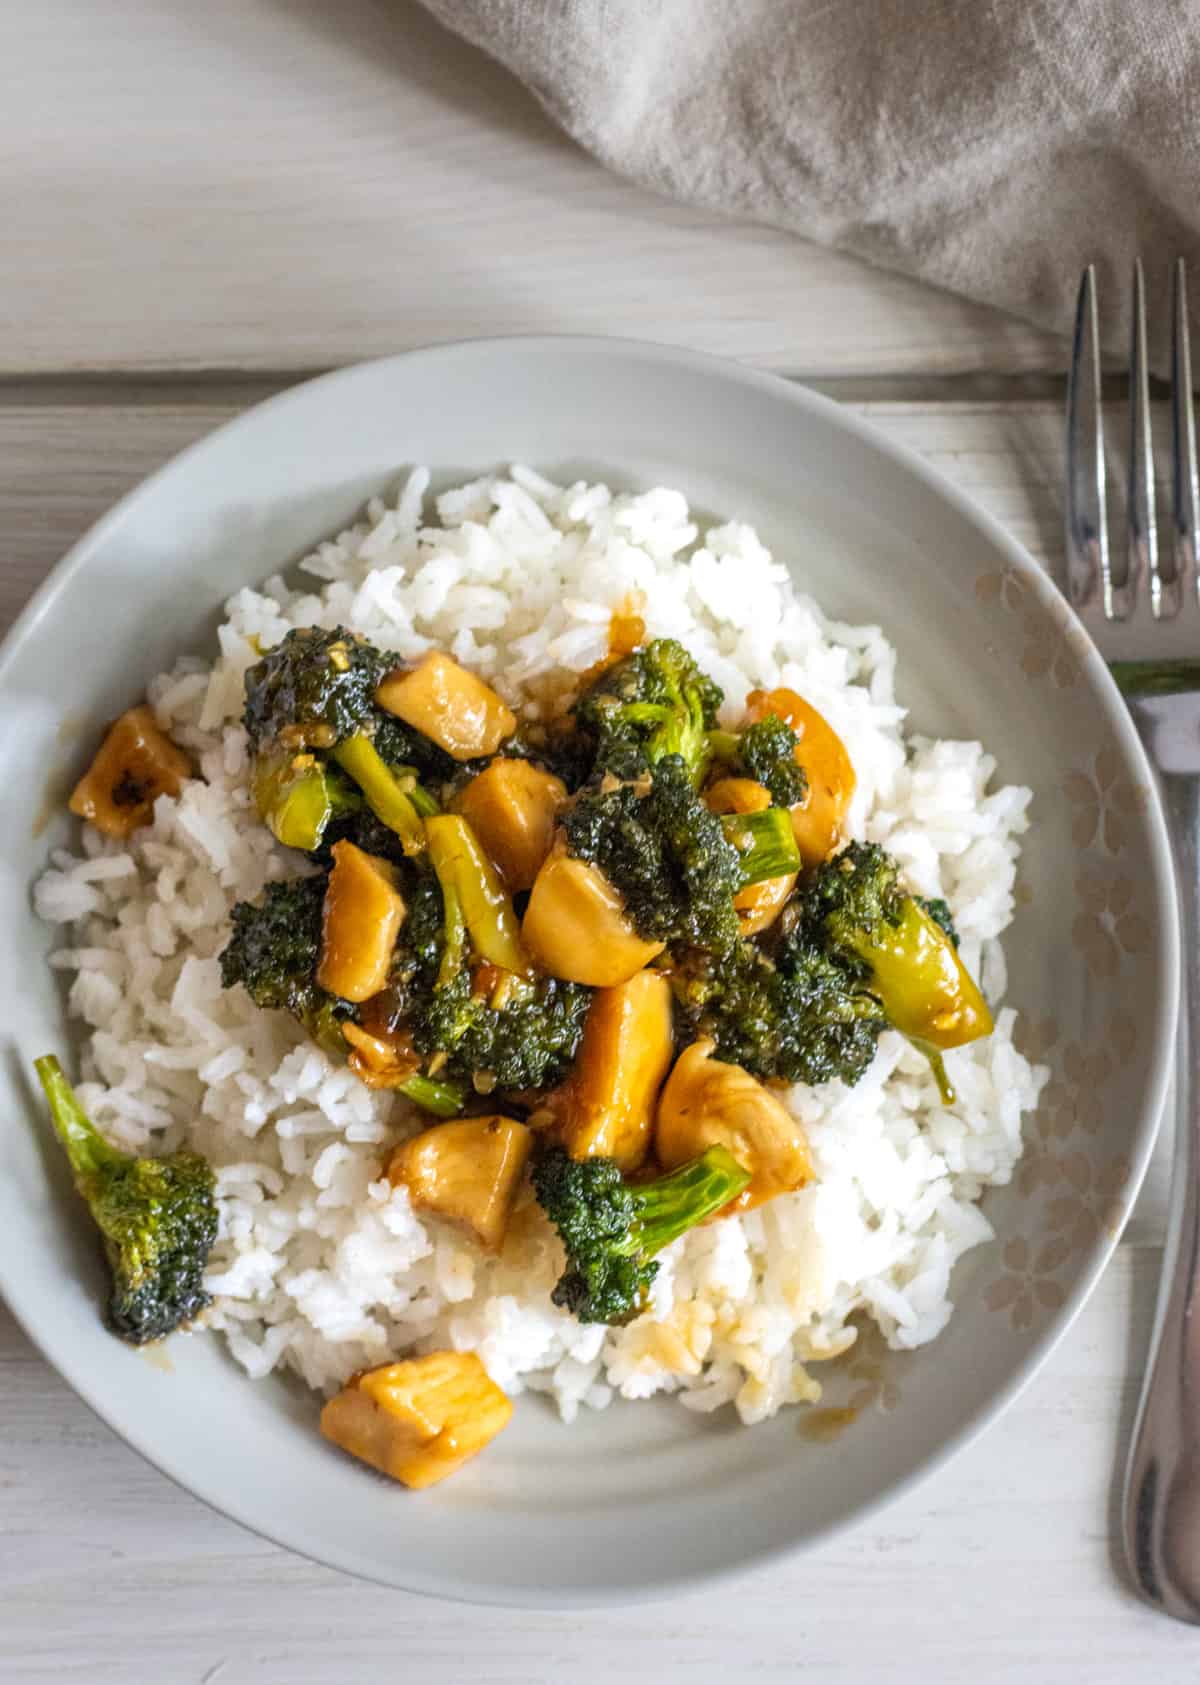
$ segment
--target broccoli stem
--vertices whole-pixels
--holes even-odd
[[[389,769],[408,796],[413,806],[422,818],[432,817],[440,811],[438,804],[433,797],[419,782],[420,777],[419,768],[404,764],[396,764]]]
[[[734,761],[737,757],[740,745],[741,734],[715,728],[707,733],[707,743],[711,758],[722,763]]]
[[[360,804],[359,795],[336,774],[310,756],[272,755],[257,758],[253,776],[253,792],[258,813],[281,844],[306,852],[318,849],[330,819],[338,809],[345,811]],[[296,770],[296,762],[301,761],[301,770]]]
[[[453,981],[463,963],[466,941],[466,929],[461,902],[456,886],[452,883],[445,883],[442,888],[444,916],[444,943],[437,976],[437,987],[446,987]]]
[[[360,731],[340,741],[330,752],[332,757],[361,789],[368,805],[380,821],[399,836],[405,853],[411,856],[423,852],[426,843],[424,824],[413,794],[405,790],[379,754],[370,738]]]
[[[83,1110],[56,1057],[51,1055],[35,1059],[34,1066],[48,1103],[54,1128],[66,1152],[77,1185],[81,1186],[98,1172],[128,1157],[108,1143]]]
[[[750,1172],[735,1160],[728,1147],[712,1146],[690,1162],[631,1191],[637,1211],[637,1222],[631,1230],[624,1249],[652,1257],[699,1223],[738,1196],[750,1180]]]
[[[637,1210],[637,1220],[621,1250],[651,1257],[741,1193],[752,1177],[727,1148],[715,1144],[694,1160],[676,1170],[630,1190]]]
[[[460,1084],[436,1080],[418,1072],[407,1079],[397,1090],[418,1106],[439,1118],[448,1119],[458,1116],[462,1112],[465,1096],[464,1091]]]
[[[738,852],[742,888],[770,879],[798,873],[801,859],[788,811],[780,807],[770,807],[754,813],[721,815],[721,822],[727,839]]]
[[[474,948],[482,959],[519,976],[528,976],[532,968],[520,939],[517,919],[509,896],[467,821],[457,815],[437,815],[424,822],[430,859],[447,905],[452,897],[457,900]]]

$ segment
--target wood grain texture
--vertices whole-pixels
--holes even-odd
[[[1005,1418],[931,1481],[813,1555],[779,1564],[713,1593],[617,1614],[580,1616],[458,1609],[361,1584],[288,1555],[210,1512],[131,1453],[72,1395],[1,1309],[0,1316],[0,1679],[18,1685],[78,1679],[92,1685],[334,1685],[384,1674],[429,1685],[561,1685],[637,1680],[746,1682],[805,1678],[842,1685],[998,1685],[1019,1676],[1039,1685],[1123,1685],[1142,1680],[1177,1685],[1195,1679],[1197,1636],[1149,1614],[1125,1592],[1110,1552],[1114,1473],[1128,1433],[1160,1265],[1166,1161],[1161,1150],[1118,1257],[1062,1348]],[[5,626],[46,570],[112,501],[168,457],[245,406],[237,393],[193,403],[158,398],[0,404],[0,627]],[[931,404],[857,401],[854,407],[937,463],[1042,558],[1053,557],[1059,534],[1059,405],[970,402]]]
[[[1063,345],[1005,317],[776,233],[674,205],[610,176],[560,135],[524,90],[495,65],[441,30],[410,0],[44,0],[1,9],[0,60],[8,69],[0,149],[4,259],[0,266],[0,371],[325,367],[438,339],[528,331],[604,332],[689,344],[796,373],[1063,368]]]
[[[599,1685],[603,1682],[816,1681],[823,1685],[1005,1685],[1018,1678],[1036,1685],[1189,1685],[1195,1678],[1198,1635],[1146,1611],[1124,1589],[1111,1560],[1108,1522],[1118,1452],[1126,1440],[1157,1277],[1157,1251],[1123,1248],[1067,1340],[1007,1415],[933,1479],[822,1549],[701,1595],[602,1615],[460,1609],[355,1582],[280,1551],[217,1516],[164,1479],[119,1442],[64,1387],[0,1310],[0,1515],[0,1678],[21,1685],[77,1680],[95,1685],[336,1685],[382,1677],[434,1685]]]

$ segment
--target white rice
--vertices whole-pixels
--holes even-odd
[[[241,714],[243,671],[291,626],[344,623],[408,660],[437,645],[481,673],[530,718],[546,707],[555,675],[580,673],[606,654],[609,615],[637,592],[649,634],[677,636],[724,688],[731,722],[752,686],[790,685],[814,702],[844,739],[859,777],[849,831],[888,844],[917,892],[947,897],[962,935],[962,954],[997,1004],[1006,978],[998,939],[1012,918],[1014,870],[1030,792],[990,785],[995,765],[980,744],[908,738],[894,694],[894,653],[879,628],[837,625],[797,592],[750,527],[732,522],[701,533],[679,491],[622,496],[601,485],[556,486],[524,467],[444,493],[426,525],[427,472],[412,473],[394,504],[373,500],[363,520],[302,563],[312,588],[297,593],[278,578],[230,598],[215,666],[186,658],[148,690],[159,723],[194,754],[203,776],[157,804],[154,823],[120,844],[85,826],[79,855],[59,850],[35,892],[40,915],[71,928],[53,963],[70,975],[70,1011],[87,1025],[81,1099],[114,1140],[136,1150],[191,1144],[216,1166],[222,1226],[207,1281],[217,1299],[207,1319],[253,1377],[283,1366],[326,1393],[356,1370],[417,1349],[476,1348],[501,1387],[550,1393],[562,1414],[668,1390],[697,1411],[732,1403],[747,1423],[820,1393],[808,1365],[846,1350],[865,1315],[894,1347],[915,1347],[937,1336],[951,1314],[950,1274],[958,1257],[993,1234],[977,1203],[986,1187],[1008,1182],[1021,1150],[1021,1123],[1046,1077],[1015,1050],[1012,1010],[1000,1008],[992,1037],[946,1056],[958,1102],[942,1107],[926,1061],[890,1032],[859,1086],[795,1087],[788,1100],[809,1134],[819,1180],[742,1218],[700,1227],[667,1252],[648,1313],[624,1330],[580,1325],[550,1304],[559,1248],[528,1195],[516,1211],[504,1255],[489,1261],[459,1230],[416,1214],[380,1173],[391,1144],[416,1126],[400,1102],[369,1091],[305,1040],[284,1015],[258,1012],[241,991],[222,992],[217,961],[232,904],[296,869],[250,810]]]

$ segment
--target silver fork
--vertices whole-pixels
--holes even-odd
[[[1196,613],[1198,488],[1185,270],[1181,259],[1174,268],[1172,296],[1172,514],[1169,546],[1159,546],[1148,383],[1145,288],[1141,261],[1134,264],[1129,410],[1128,540],[1123,557],[1114,558],[1108,542],[1096,279],[1090,266],[1081,281],[1068,392],[1066,530],[1068,595],[1107,656],[1123,656],[1111,664],[1159,773],[1175,854],[1179,887],[1184,977],[1178,1048],[1176,1146],[1167,1239],[1154,1336],[1125,1479],[1122,1528],[1127,1559],[1137,1589],[1146,1600],[1176,1618],[1200,1624],[1200,1083],[1191,1080],[1190,1059],[1200,1055],[1200,616]]]

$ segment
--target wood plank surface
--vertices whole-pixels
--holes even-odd
[[[355,1582],[270,1546],[219,1517],[176,1488],[115,1439],[46,1367],[0,1309],[0,1516],[0,1677],[17,1685],[336,1685],[383,1679],[426,1685],[736,1684],[804,1679],[824,1685],[1122,1685],[1192,1685],[1200,1636],[1145,1609],[1126,1592],[1114,1571],[1108,1525],[1117,1461],[1127,1436],[1157,1277],[1157,1251],[1124,1247],[1068,1338],[1002,1421],[923,1486],[814,1554],[787,1560],[716,1590],[654,1606],[586,1615],[457,1608]]]
[[[562,137],[514,79],[435,24],[410,0],[46,0],[0,7],[0,62],[7,70],[0,140],[3,259],[0,263],[0,372],[226,368],[317,369],[438,339],[529,331],[593,331],[690,344],[793,373],[1061,369],[1063,345],[1000,315],[776,233],[677,206],[611,176]]]
[[[340,1685],[381,1675],[427,1685],[634,1682],[826,1680],[837,1685],[997,1685],[1020,1677],[1037,1685],[1123,1685],[1143,1680],[1176,1685],[1195,1679],[1200,1636],[1148,1613],[1124,1589],[1113,1562],[1110,1524],[1116,1467],[1128,1433],[1159,1269],[1166,1164],[1162,1154],[1114,1264],[1063,1346],[1004,1419],[930,1482],[813,1555],[781,1563],[718,1591],[643,1609],[585,1616],[459,1609],[364,1585],[290,1556],[210,1512],[133,1455],[70,1393],[2,1310],[0,1327],[0,1679],[22,1685],[78,1679],[92,1685]],[[110,502],[165,459],[245,405],[247,392],[183,402],[162,394],[116,400],[0,402],[0,625],[6,625],[39,578]],[[1044,559],[1058,544],[1059,403],[857,401],[854,406],[937,463]]]

